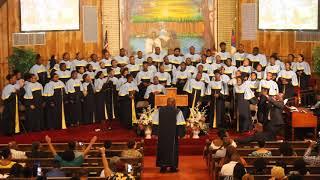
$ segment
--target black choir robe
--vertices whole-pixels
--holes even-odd
[[[2,92],[2,99],[4,103],[4,108],[2,118],[2,124],[1,122],[2,132],[6,135],[12,135],[20,132],[20,128],[18,104],[18,96],[17,91],[15,85],[9,84],[4,87],[4,88]]]
[[[66,84],[66,87],[68,95],[67,94],[68,100],[68,105],[69,115],[68,124],[71,125],[83,124],[82,117],[82,107],[81,103],[83,96],[83,89],[81,81],[78,79],[69,79]]]
[[[227,89],[225,84],[221,81],[212,81],[210,82],[209,83],[206,92],[206,94],[210,96],[210,105],[209,118],[210,116],[209,123],[209,127],[214,128],[224,128],[225,126],[224,118],[225,116],[225,100],[224,96],[227,95],[228,95],[228,89]],[[214,97],[217,93],[218,97]]]
[[[85,95],[83,99],[82,107],[83,113],[83,117],[82,117],[84,125],[85,124],[90,124],[94,122],[95,120],[95,98],[94,89],[94,85],[91,83],[84,82],[83,85],[83,89],[85,93]]]
[[[182,113],[180,110],[174,107],[170,107],[162,107],[157,111],[153,115],[153,134],[158,135],[157,152],[157,158],[156,163],[157,167],[171,167],[178,168],[178,158],[179,154],[178,149],[179,149],[178,144],[178,136],[183,137],[185,134],[185,130],[184,125],[186,124]]]
[[[37,82],[33,83],[29,82],[25,87],[24,103],[26,108],[26,121],[25,126],[27,131],[29,132],[42,130],[44,127],[44,112],[43,105],[44,101],[43,96],[43,88],[41,84]],[[31,108],[31,106],[34,106],[34,109]]]
[[[36,75],[38,79],[38,81],[42,86],[46,86],[45,85],[48,81],[48,75],[47,70],[45,66],[41,64],[39,65],[40,64],[36,64],[34,65],[33,65],[29,72],[30,73]]]
[[[270,118],[268,122],[268,126],[270,130],[271,131],[276,135],[279,130],[285,123],[283,119],[282,113],[285,106],[283,101],[277,101],[271,97],[269,97],[268,100],[271,107],[270,108],[270,114],[269,118]]]
[[[137,119],[135,109],[135,98],[136,92],[139,92],[139,90],[135,82],[132,82],[130,83],[127,82],[121,86],[119,92],[119,116],[121,124],[129,128],[133,126],[132,125],[136,123]]]
[[[184,71],[178,70],[180,71],[176,71],[173,75],[173,78],[172,82],[175,86],[177,89],[177,94],[186,94],[185,90],[184,92],[184,87],[186,84],[189,78],[191,78],[191,73],[185,70]]]
[[[64,110],[65,105],[64,103],[66,99],[65,86],[63,82],[59,80],[57,82],[51,81],[47,83],[44,89],[44,93],[46,104],[45,110],[46,112],[46,128],[49,129],[66,129],[66,125],[65,108]]]
[[[106,87],[107,89],[106,83],[106,79],[103,78],[103,79],[100,78],[95,80],[95,109],[96,107],[95,114],[95,122],[100,122],[108,119],[108,116],[106,106]]]
[[[118,93],[116,89],[117,89],[118,79],[115,77],[111,77],[113,78],[109,78],[106,83],[106,105],[108,117],[109,120],[114,119],[116,119],[118,116]]]
[[[197,81],[194,79],[189,79],[186,84],[184,88],[184,92],[185,90],[188,94],[188,103],[190,108],[193,108],[197,106],[197,104],[201,102],[201,98],[204,97],[205,93],[205,83],[201,81]]]

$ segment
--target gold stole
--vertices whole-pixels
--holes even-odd
[[[195,103],[197,94],[197,90],[195,89],[194,89],[195,90],[192,104],[192,108],[196,107],[195,106]]]
[[[62,129],[67,129],[66,124],[65,118],[64,105],[64,99],[63,92],[63,88],[61,88],[62,98],[62,107],[61,105],[62,109]]]
[[[216,113],[217,106],[216,108],[217,104],[216,102],[217,98],[215,96],[214,98],[214,115],[213,124],[213,128],[216,128],[217,127],[216,122],[216,117],[217,117],[216,115],[217,111]],[[214,96],[216,93],[215,91]]]
[[[135,103],[134,98],[132,98],[131,101],[131,109],[132,121],[132,125],[136,124],[137,122],[136,114],[135,107]],[[130,94],[131,94],[129,91],[129,96],[130,98]],[[131,95],[133,96],[133,94]]]
[[[19,113],[18,110],[19,112],[18,102],[18,98],[17,94],[15,94],[16,98],[15,96],[15,102],[16,100],[15,105],[15,133],[19,133],[20,131],[19,117]]]

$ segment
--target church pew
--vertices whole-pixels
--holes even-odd
[[[286,141],[291,144],[293,148],[307,148],[309,145],[309,143],[304,141]],[[265,147],[270,148],[277,148],[284,142],[280,141],[266,141],[265,146]],[[244,144],[237,144],[237,148],[244,147],[257,147],[258,145],[258,143],[256,142],[250,142],[252,143]]]
[[[320,174],[310,174],[312,175],[303,176],[303,180],[313,180],[320,179]],[[272,177],[269,175],[252,175],[254,176],[254,180],[268,180]],[[218,179],[220,180],[224,180],[225,178],[225,176],[223,176],[219,175]]]
[[[127,142],[112,142],[111,150],[112,149],[116,150],[119,149],[126,149],[127,147]],[[18,146],[18,150],[25,151],[31,151],[32,145],[33,144],[19,144]],[[66,143],[53,143],[53,147],[54,146],[56,150],[65,150],[68,146],[68,144]],[[93,143],[93,148],[98,148],[103,147],[104,144],[102,143],[95,143],[94,145]],[[144,146],[144,142],[143,140],[141,141],[137,141],[137,148],[139,148]],[[48,149],[48,145],[45,143],[41,143],[42,149]],[[0,149],[7,147],[8,147],[8,144],[0,144]],[[86,146],[90,143],[84,143],[84,146]]]

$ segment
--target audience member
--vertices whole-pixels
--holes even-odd
[[[267,165],[267,161],[266,160],[262,158],[257,158],[259,159],[255,160],[253,164],[254,168],[253,174],[258,175],[262,175],[268,173],[266,172],[267,168],[266,170]]]
[[[61,166],[72,167],[72,166],[76,167],[81,166],[84,161],[84,159],[85,155],[89,152],[93,144],[96,142],[97,138],[95,135],[92,139],[91,139],[89,144],[79,157],[75,157],[74,151],[69,149],[64,151],[61,155],[62,156],[58,155],[54,147],[51,142],[51,138],[48,136],[46,136],[45,139],[47,142],[50,150],[54,156],[54,159],[58,161],[59,161]]]
[[[127,144],[128,148],[129,149],[125,150],[121,153],[121,157],[132,158],[138,158],[142,157],[141,151],[140,153],[139,151],[135,149],[136,147],[136,142],[133,140],[129,140]]]
[[[312,166],[320,166],[320,162],[319,147],[317,147],[318,149],[318,151],[316,155],[312,155],[311,153],[313,149],[316,145],[318,143],[314,141],[310,141],[309,147],[307,149],[304,154],[303,158],[306,163]]]
[[[37,142],[33,142],[32,145],[31,153],[27,155],[29,156],[27,157],[34,158],[44,158],[48,157],[48,153],[44,151],[42,151],[42,146],[40,142],[36,141]]]
[[[54,159],[53,169],[52,169],[46,173],[46,177],[66,177],[66,174],[59,168],[61,168],[60,163],[59,161],[55,160]]]
[[[254,176],[251,176],[253,175],[246,173],[248,174],[245,174],[242,178],[242,180],[254,180]]]
[[[2,149],[0,156],[1,154],[0,165],[0,169],[8,169],[12,168],[13,165],[17,163],[13,161],[12,160],[12,156],[11,152],[9,148],[6,148]]]
[[[221,158],[220,163],[219,161],[219,166],[223,166],[225,164],[229,163],[231,160],[231,158],[233,154],[237,154],[237,150],[234,146],[230,145],[226,148],[226,153],[225,157]],[[239,162],[244,165],[247,165],[246,160],[241,157],[240,156],[240,160]]]
[[[250,156],[263,157],[265,157],[272,156],[271,151],[268,150],[264,148],[265,146],[265,140],[262,139],[258,141],[259,148],[255,151],[250,154]]]
[[[266,141],[270,141],[275,140],[275,135],[268,126],[264,127],[263,126],[261,123],[256,123],[253,130],[254,134],[245,138],[237,139],[235,139],[236,142],[242,144],[250,143],[251,142],[255,142],[259,140],[264,139]]]
[[[303,159],[299,159],[295,161],[294,160],[293,166],[294,164],[293,171],[290,171],[289,174],[291,175],[296,174],[304,176],[305,175],[309,174],[308,170],[307,170],[305,161]]]
[[[16,163],[11,167],[9,175],[8,179],[9,178],[22,178],[23,176],[23,166],[17,163]]]
[[[242,180],[242,177],[246,174],[246,170],[244,166],[240,163],[238,163],[234,166],[233,175],[233,179],[236,180]]]
[[[285,172],[283,168],[278,166],[274,166],[273,168],[272,166],[271,173],[271,180],[281,180],[285,179],[286,175],[285,177]]]
[[[233,176],[233,173],[235,165],[240,162],[240,155],[238,153],[234,153],[231,157],[231,161],[228,163],[223,165],[221,169],[221,174],[224,176]]]
[[[296,152],[294,151],[291,144],[287,142],[282,142],[284,143],[280,144],[279,151],[280,151],[280,155],[283,156],[297,156]]]
[[[27,159],[26,153],[22,151],[18,150],[18,143],[17,145],[16,141],[12,141],[8,143],[8,146],[11,152],[12,158],[15,159]]]
[[[209,148],[211,150],[215,151],[214,154],[215,157],[225,157],[226,153],[226,147],[227,147],[231,144],[232,146],[237,147],[236,143],[231,139],[226,131],[222,129],[220,129],[218,133],[218,138],[214,139],[211,144]]]

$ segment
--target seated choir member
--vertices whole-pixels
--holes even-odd
[[[201,102],[203,96],[204,98],[205,94],[205,83],[201,81],[202,77],[202,74],[200,73],[198,73],[195,78],[196,79],[189,79],[185,85],[184,87],[184,91],[188,93],[188,103],[190,108],[194,108],[198,105],[197,104]]]
[[[208,70],[208,74],[211,80],[214,76],[214,71],[221,68],[222,67],[226,65],[222,62],[222,61],[220,56],[218,54],[215,58],[215,60],[210,66]]]
[[[207,56],[203,54],[202,56],[201,54],[201,62],[196,65],[196,69],[197,68],[201,65],[203,68],[203,72],[208,73],[209,72],[211,67],[209,63],[207,61]],[[197,69],[196,70],[197,72]]]
[[[172,83],[177,89],[177,93],[179,94],[183,94],[185,93],[184,90],[185,85],[190,77],[191,79],[191,74],[187,71],[186,70],[186,64],[183,62],[179,65],[180,69],[176,71],[173,75]]]
[[[177,71],[176,70],[176,67],[171,64],[170,63],[168,57],[169,56],[164,56],[163,60],[164,62],[163,63],[165,70],[165,72],[167,72],[172,76],[173,76],[173,72]]]
[[[137,118],[136,120],[135,103],[136,93],[140,91],[139,90],[138,87],[134,81],[133,76],[130,74],[129,74],[125,77],[127,78],[127,82],[120,87],[119,94],[119,114],[120,122],[124,125],[130,128],[134,123],[135,125]]]
[[[239,44],[239,46],[236,53],[233,55],[232,60],[232,65],[237,67],[238,69],[241,65],[242,67],[243,61],[247,56],[247,52],[246,54],[244,50],[244,46],[243,44]]]
[[[294,86],[298,86],[298,82],[296,73],[292,70],[291,71],[291,66],[290,62],[286,62],[285,65],[285,69],[280,71],[278,75],[278,77],[279,91],[284,94],[284,99],[290,98],[294,97],[295,92],[294,90]]]
[[[142,69],[137,75],[135,79],[137,84],[139,88],[138,100],[142,100],[144,99],[143,97],[145,93],[147,88],[151,83],[153,79],[154,74],[153,71],[148,70],[148,62],[143,62],[143,66]]]
[[[43,86],[48,82],[48,75],[47,70],[43,63],[43,59],[41,58],[40,54],[37,54],[36,57],[36,64],[32,66],[32,67],[29,71],[29,73],[36,75],[36,77],[40,84]]]
[[[96,75],[94,83],[95,95],[95,108],[96,106],[95,113],[95,122],[100,122],[104,121],[108,119],[108,115],[106,105],[106,78],[104,78],[104,75],[102,71],[99,71]]]
[[[59,68],[60,69],[55,72],[58,76],[60,81],[62,81],[65,85],[66,83],[70,78],[71,76],[71,74],[69,70],[67,70],[67,67],[65,63],[60,63]]]
[[[144,99],[148,100],[150,105],[152,106],[150,107],[154,107],[154,105],[155,95],[160,94],[165,94],[166,92],[165,86],[163,86],[163,85],[159,83],[159,80],[157,76],[154,76],[153,80],[153,84],[149,85],[147,88],[146,92],[144,96]]]
[[[83,81],[83,76],[85,73],[85,67],[81,66],[79,66],[76,68],[77,74],[77,79],[80,79],[78,80]]]
[[[37,131],[41,131],[44,127],[44,112],[43,105],[44,101],[43,96],[43,86],[38,82],[37,81],[37,76],[33,74],[30,74],[30,82],[27,83],[24,88],[25,89],[24,100],[24,104],[26,108],[26,114],[25,125],[28,132]]]
[[[128,68],[123,68],[121,71],[121,76],[118,80],[117,87],[116,85],[116,90],[119,91],[120,87],[127,82],[127,77],[126,79],[127,74],[129,74]]]
[[[163,64],[162,63],[159,67],[159,72],[157,72],[156,71],[155,76],[157,76],[160,84],[166,87],[170,87],[171,85],[171,75],[167,72],[165,72],[165,68]]]
[[[224,113],[225,105],[225,95],[228,95],[228,91],[226,83],[224,83],[221,79],[221,75],[219,70],[215,70],[214,74],[215,74],[214,80],[210,81],[207,87],[206,94],[206,95],[210,96],[211,101],[210,102],[210,120],[209,127],[214,128],[221,128],[225,127],[224,119],[225,111]]]
[[[70,71],[72,70],[72,63],[70,59],[70,54],[67,52],[65,52],[64,54],[63,52],[62,59],[60,62],[61,63],[65,63],[66,65],[66,69]]]
[[[46,120],[46,128],[49,129],[66,129],[66,124],[65,107],[66,95],[65,84],[61,81],[59,79],[59,75],[55,73],[51,73],[51,80],[45,85],[44,90],[44,94],[46,105],[46,116],[45,114]]]
[[[250,106],[250,100],[254,98],[255,97],[253,92],[251,91],[250,86],[248,81],[244,81],[241,77],[237,77],[237,82],[234,86],[236,105],[236,111],[237,127],[237,131],[243,132],[248,131],[250,130],[252,121],[251,117]]]
[[[295,73],[296,69],[297,61],[296,57],[292,54],[288,54],[287,58],[287,62],[291,63],[291,68]]]
[[[84,124],[90,124],[94,122],[95,118],[95,91],[93,82],[91,78],[88,74],[84,74],[83,77],[83,82],[82,84],[83,88],[83,92],[84,96],[82,105],[83,115],[82,119]]]
[[[19,118],[18,99],[18,90],[15,85],[16,83],[16,76],[9,74],[9,75],[5,76],[9,83],[3,88],[2,93],[2,98],[4,105],[3,115],[2,120],[1,127],[3,128],[2,131],[5,135],[10,135],[10,136],[20,132],[20,122]]]
[[[304,60],[304,56],[301,54],[299,54],[298,57],[298,61],[296,65],[296,71],[298,79],[299,86],[301,89],[302,90],[306,90],[308,88],[309,84],[309,80],[311,75],[311,71],[309,63],[308,63]]]
[[[88,74],[93,80],[95,77],[96,73],[94,71],[93,65],[91,64],[87,64],[86,69],[86,70],[85,74]]]
[[[73,126],[80,125],[78,124],[83,124],[82,115],[82,106],[81,102],[83,97],[83,87],[81,82],[78,78],[77,80],[77,73],[74,69],[71,73],[71,79],[68,80],[66,84],[66,88],[68,101],[69,119],[68,125]]]

